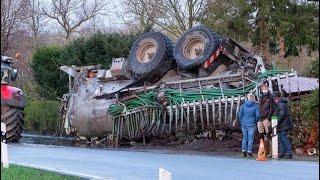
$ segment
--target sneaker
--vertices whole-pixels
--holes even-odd
[[[278,158],[284,158],[284,154],[280,154],[279,153]]]
[[[247,157],[247,156],[246,152],[243,152],[242,157]]]
[[[287,154],[289,155],[286,155],[282,158],[287,159],[292,159],[292,157],[293,159],[292,154]]]
[[[253,157],[252,153],[248,153],[248,155],[250,158],[254,158]]]

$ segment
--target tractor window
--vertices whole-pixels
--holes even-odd
[[[1,68],[1,84],[9,84],[9,72],[10,74],[9,69],[7,69]]]

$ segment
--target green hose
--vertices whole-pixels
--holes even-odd
[[[189,102],[198,101],[202,99],[210,99],[217,98],[225,96],[225,97],[240,96],[244,96],[254,89],[259,81],[264,78],[292,71],[282,70],[268,70],[263,73],[259,74],[258,79],[257,77],[256,82],[252,82],[244,87],[231,89],[218,89],[210,88],[194,91],[182,91],[174,89],[165,89],[164,92],[165,96],[169,101],[170,105],[178,105],[184,102]],[[133,109],[140,108],[146,106],[155,106],[161,107],[161,106],[156,99],[156,92],[153,90],[149,90],[148,92],[141,94],[137,95],[137,97],[117,104],[113,104],[109,107],[108,111],[113,117],[118,116],[124,113],[129,112]]]

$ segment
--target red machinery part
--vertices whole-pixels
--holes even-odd
[[[204,67],[205,69],[209,67],[212,63],[219,55],[222,51],[222,53],[224,52],[224,48],[220,45],[218,49],[214,52],[212,54],[205,62],[203,65],[203,69]]]
[[[18,88],[7,85],[1,85],[1,99],[8,100],[14,98],[21,97],[22,95],[22,91]]]
[[[7,85],[1,85],[1,99],[8,100],[13,98],[13,93],[15,92],[17,88]]]
[[[24,97],[22,91],[18,88],[7,85],[1,85],[1,105],[6,105],[15,107],[22,108],[25,106],[25,102]]]

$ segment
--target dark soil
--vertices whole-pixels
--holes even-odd
[[[171,136],[153,137],[145,139],[145,143],[143,143],[143,139],[136,139],[135,141],[123,140],[118,148],[114,148],[113,146],[107,145],[105,141],[80,141],[75,138],[63,138],[51,136],[46,136],[30,135],[24,134],[21,140],[22,143],[41,144],[71,146],[97,148],[101,148],[114,149],[126,151],[139,151],[156,152],[160,151],[163,153],[186,154],[206,155],[225,156],[235,158],[241,158],[241,133],[237,132],[230,134],[230,136],[222,140],[220,140],[215,137],[210,136],[206,137],[200,137],[196,135],[180,132],[176,134]],[[313,155],[313,156],[293,154],[293,160],[314,161],[319,162],[319,155]],[[256,158],[258,149],[259,144],[258,139],[255,139],[253,153]]]
[[[241,134],[237,133],[233,133],[232,136],[227,139],[221,141],[213,137],[198,137],[188,134],[184,134],[176,134],[176,136],[154,137],[146,140],[145,146],[142,142],[136,142],[131,148],[161,149],[165,149],[183,151],[188,151],[211,152],[224,152],[228,151],[235,152],[240,152],[241,142]]]
[[[176,136],[156,137],[145,139],[145,143],[141,140],[134,141],[128,142],[123,142],[121,146],[126,149],[146,151],[162,150],[168,153],[176,153],[191,154],[214,155],[218,155],[231,157],[236,158],[241,158],[241,142],[242,138],[241,133],[237,132],[231,134],[228,138],[221,141],[214,137],[204,137],[198,138],[195,136],[188,134],[176,134]],[[314,161],[319,161],[319,155],[307,156],[309,155],[300,155],[293,153],[293,160]],[[257,137],[254,143],[253,153],[256,158],[259,147],[259,142]]]

